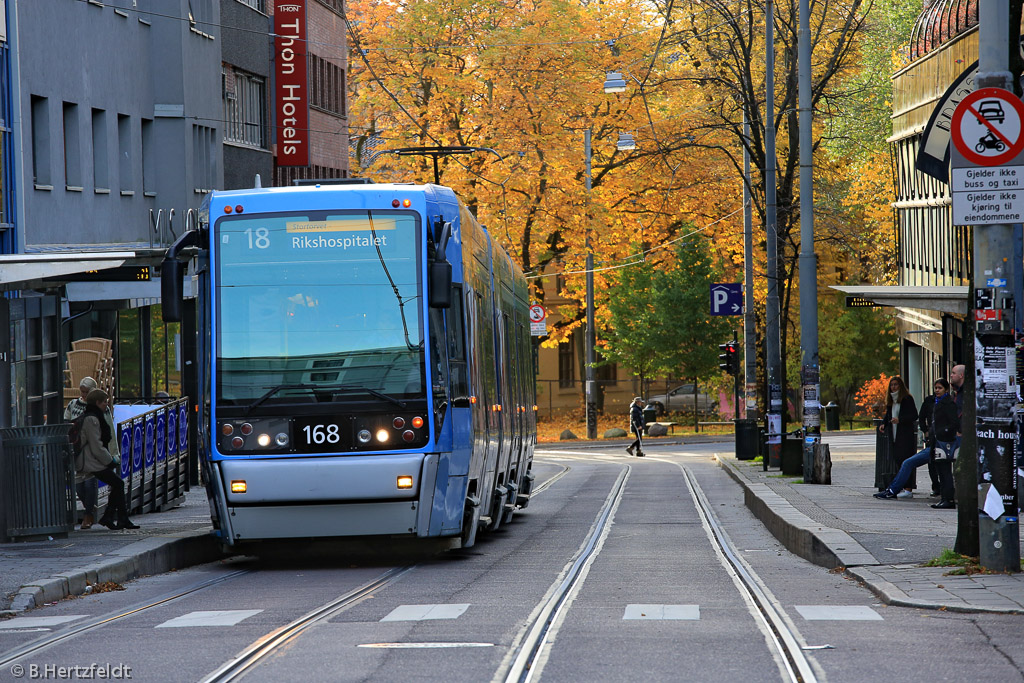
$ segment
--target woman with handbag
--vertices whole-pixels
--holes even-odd
[[[116,461],[109,451],[108,447],[112,439],[112,431],[105,417],[108,395],[102,389],[93,389],[86,397],[85,417],[82,424],[82,433],[81,470],[91,474],[110,488],[109,500],[103,515],[97,523],[114,530],[139,528],[128,517],[124,488],[124,483],[115,469]]]
[[[955,491],[952,468],[952,464],[959,446],[960,421],[958,408],[950,392],[950,383],[944,378],[938,378],[934,384],[934,404],[932,408],[931,435],[934,444],[932,457],[938,474],[941,500],[930,507],[938,509],[955,509],[956,505],[954,501]]]

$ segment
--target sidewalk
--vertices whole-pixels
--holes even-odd
[[[132,516],[133,521],[141,527],[137,530],[111,531],[97,524],[85,532],[76,528],[67,537],[41,541],[0,544],[0,617],[87,592],[88,585],[110,581],[120,583],[136,578],[215,560],[221,556],[217,543],[210,533],[211,525],[205,489],[195,485],[186,495],[183,505],[168,511]]]
[[[829,568],[843,567],[846,574],[859,580],[887,604],[968,612],[992,612],[1024,614],[1024,574],[949,575],[952,568],[919,566],[954,545],[957,531],[957,510],[934,510],[929,505],[939,499],[928,497],[931,487],[925,467],[918,470],[918,488],[913,499],[885,500],[874,499],[874,434],[839,433],[826,434],[822,441],[829,444],[832,462],[832,485],[804,484],[801,477],[782,476],[777,468],[765,472],[761,463],[736,460],[733,453],[719,453],[718,462],[743,489],[746,505],[790,551],[810,561]]]

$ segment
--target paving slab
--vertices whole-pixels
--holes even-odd
[[[86,593],[89,585],[109,581],[120,583],[136,578],[215,560],[221,557],[219,546],[212,534],[205,489],[194,487],[185,494],[182,505],[166,511],[131,516],[140,529],[135,530],[111,531],[97,524],[85,531],[76,528],[65,538],[0,544],[0,615],[18,613],[74,595]]]

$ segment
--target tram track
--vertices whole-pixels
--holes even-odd
[[[817,683],[817,677],[798,640],[798,635],[786,620],[782,609],[766,589],[754,571],[741,557],[716,516],[706,496],[689,470],[680,463],[664,460],[659,462],[670,462],[680,468],[689,492],[694,501],[708,537],[743,597],[753,609],[765,634],[771,642],[789,680],[795,683]]]
[[[250,574],[254,570],[242,569],[217,577],[199,582],[187,588],[166,594],[154,600],[120,611],[93,618],[74,626],[63,629],[59,632],[36,639],[0,655],[0,667],[5,667],[23,658],[39,652],[57,644],[120,620],[169,603],[210,587]]]
[[[526,683],[535,679],[542,670],[540,659],[554,629],[570,596],[582,583],[586,570],[595,558],[608,531],[615,511],[621,499],[631,468],[628,464],[621,472],[586,539],[563,573],[559,581],[552,587],[521,633],[518,645],[511,650],[511,661],[503,675],[499,674],[495,679],[511,683]]]

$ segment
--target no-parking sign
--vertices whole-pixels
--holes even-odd
[[[953,222],[958,225],[979,225],[1016,223],[1024,220],[1024,166],[1019,159],[1024,148],[1024,103],[1010,91],[994,88],[982,88],[968,95],[959,103],[951,119],[951,138],[952,142],[950,187],[953,195]]]
[[[531,336],[543,336],[547,334],[546,321],[546,309],[542,306],[538,304],[532,304],[529,309],[531,325]]]

